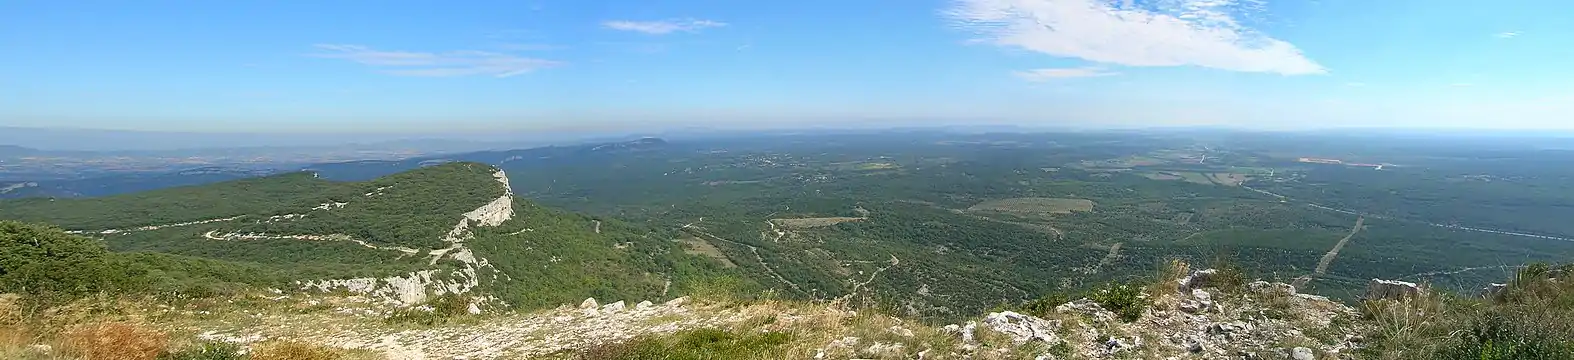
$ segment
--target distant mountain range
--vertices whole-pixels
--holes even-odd
[[[169,172],[123,174],[77,179],[0,181],[0,199],[40,197],[72,198],[106,196],[185,186],[200,185],[302,170],[313,172],[326,179],[345,181],[364,181],[432,165],[460,161],[484,163],[496,166],[506,165],[516,168],[542,164],[582,161],[590,157],[663,149],[669,144],[661,138],[641,138],[636,140],[569,146],[557,146],[505,151],[487,151],[417,157],[399,160],[369,160],[315,164],[302,167],[262,168],[248,168],[217,166],[208,166]],[[38,154],[39,150],[13,146],[0,147],[0,154]]]
[[[117,175],[79,179],[0,182],[0,199],[11,198],[48,197],[68,198],[105,196],[176,187],[198,185],[275,174],[284,171],[276,169],[246,169],[219,167],[202,167],[167,173],[135,174]]]

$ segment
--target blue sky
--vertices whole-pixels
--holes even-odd
[[[0,125],[196,131],[364,131],[397,132],[516,130],[646,130],[680,126],[767,127],[997,123],[1087,126],[1219,125],[1261,128],[1373,126],[1419,127],[1574,128],[1574,32],[1567,31],[1574,3],[1550,0],[1483,1],[1351,0],[1284,1],[1220,0],[804,0],[785,2],[717,0],[631,1],[541,0],[485,1],[22,1],[0,4]]]

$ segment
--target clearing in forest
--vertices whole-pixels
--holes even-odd
[[[802,229],[832,226],[841,223],[859,221],[867,219],[863,217],[823,217],[821,218],[804,218],[788,219],[782,218],[769,220],[774,224],[791,229]]]
[[[1238,186],[1249,178],[1246,174],[1234,173],[1208,173],[1208,178],[1217,184],[1229,186]]]
[[[708,257],[719,262],[725,267],[732,268],[737,266],[731,260],[716,247],[705,240],[695,237],[687,237],[680,240],[685,246],[684,253],[692,255],[699,255]]]
[[[1203,173],[1193,172],[1172,172],[1172,174],[1180,177],[1184,181],[1199,184],[1210,185],[1214,185],[1215,183],[1209,176]]]
[[[1150,179],[1157,180],[1179,180],[1184,179],[1180,176],[1169,172],[1141,172],[1140,175]]]
[[[1062,198],[1048,198],[1030,197],[1028,198],[1016,198],[988,201],[972,206],[967,210],[976,211],[993,211],[1013,213],[1054,214],[1068,214],[1074,211],[1091,211],[1095,205],[1093,201],[1086,199]]]

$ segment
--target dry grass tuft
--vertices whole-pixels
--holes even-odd
[[[166,351],[168,344],[167,336],[158,330],[144,325],[126,322],[100,322],[79,325],[61,334],[62,352],[80,357],[86,360],[153,360]]]
[[[275,341],[253,345],[250,360],[340,360],[346,357],[342,351],[317,345],[286,341]]]
[[[0,326],[0,358],[7,359],[26,359],[35,358],[36,352],[29,348],[32,337],[25,329],[18,327]]]
[[[1159,265],[1159,270],[1155,281],[1148,285],[1146,292],[1151,295],[1156,296],[1163,294],[1170,294],[1177,293],[1177,286],[1180,280],[1190,275],[1191,269],[1188,263],[1179,259],[1171,259]]]
[[[9,324],[14,323],[21,319],[20,296],[13,294],[0,294],[0,324]]]

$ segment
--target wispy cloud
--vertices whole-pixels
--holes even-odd
[[[1258,33],[1235,18],[1249,16],[1263,8],[1261,0],[1163,0],[1147,4],[1130,1],[1086,0],[955,0],[955,6],[943,11],[959,28],[981,34],[979,41],[1000,46],[1020,48],[1053,56],[1077,58],[1094,62],[1135,66],[1197,66],[1234,71],[1273,73],[1288,75],[1323,74],[1327,70],[1306,56],[1293,44]]]
[[[1031,81],[1047,81],[1056,79],[1069,78],[1099,77],[1119,75],[1119,73],[1105,71],[1104,69],[1095,67],[1086,67],[1082,68],[1045,68],[1014,72],[1020,78]]]
[[[498,49],[509,51],[518,51],[527,52],[560,50],[566,48],[563,46],[538,43],[503,43],[495,46]]]
[[[700,30],[728,26],[726,23],[709,20],[683,19],[668,19],[670,20],[647,21],[634,21],[620,20],[606,21],[601,24],[605,27],[614,30],[638,32],[655,35],[669,34],[675,32],[696,32]]]
[[[1498,38],[1505,39],[1512,38],[1521,34],[1516,31],[1510,31],[1506,32],[1503,32],[1493,35]]]
[[[516,76],[544,68],[561,65],[561,62],[519,56],[494,52],[468,50],[452,51],[439,53],[377,50],[361,45],[327,44],[318,44],[314,46],[325,52],[312,55],[319,57],[341,59],[384,69],[385,73],[403,76],[445,77],[482,75],[500,77]]]
[[[629,42],[608,41],[604,42],[599,42],[591,43],[591,45],[601,47],[620,52],[636,53],[643,54],[654,54],[667,52],[672,49],[672,44],[657,42]]]

